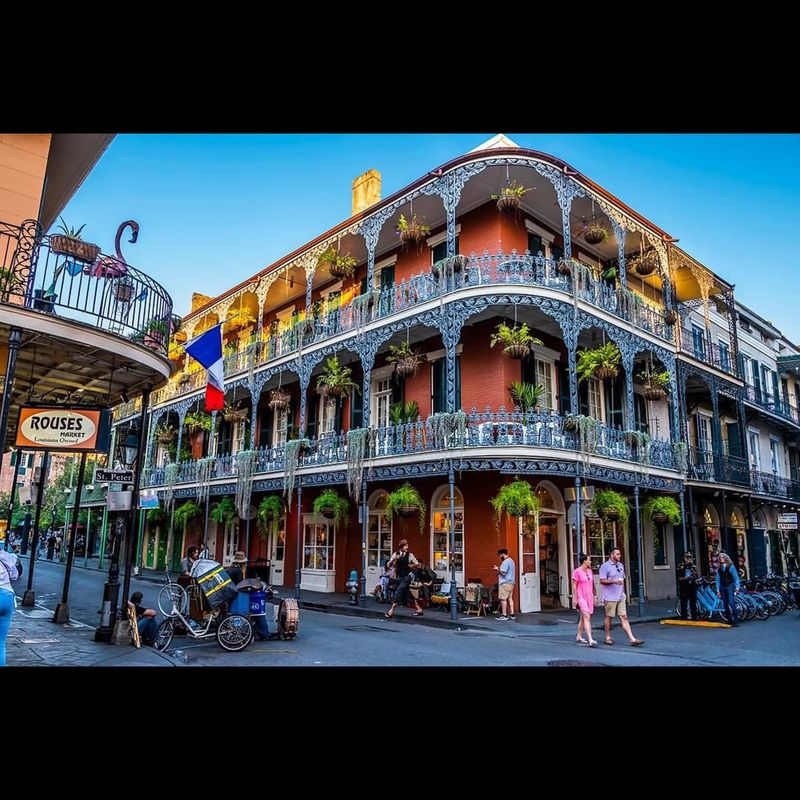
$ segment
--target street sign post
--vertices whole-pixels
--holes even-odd
[[[134,477],[133,470],[111,470],[97,469],[95,473],[95,480],[99,482],[115,482],[127,484],[132,484],[134,481]]]
[[[785,512],[778,514],[777,526],[778,530],[796,530],[798,527],[798,516],[797,512]]]

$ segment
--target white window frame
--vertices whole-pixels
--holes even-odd
[[[746,385],[752,386],[752,357],[740,351],[741,352],[743,371],[743,379]]]
[[[288,409],[282,409],[274,412],[272,442],[272,447],[279,447],[285,444],[288,438],[288,430],[289,422]],[[284,421],[284,425],[281,431],[277,425],[282,418]]]
[[[605,422],[605,418],[604,414],[605,410],[604,395],[604,382],[594,378],[589,378],[586,380],[587,386],[587,396],[589,416],[601,422]],[[596,396],[599,407],[594,409],[592,399],[593,394]],[[596,409],[597,413],[592,413]]]
[[[556,410],[556,403],[557,399],[556,395],[557,377],[555,367],[555,362],[559,360],[559,352],[540,345],[536,345],[531,348],[531,352],[537,363],[537,370],[536,381],[539,382],[538,367],[539,363],[549,365],[550,381],[551,390],[550,405],[542,401],[541,406],[552,410]]]
[[[278,334],[290,329],[292,325],[283,325],[287,322],[290,323],[292,315],[295,313],[294,307],[290,307],[276,313],[276,318],[278,321],[278,326],[277,330]]]
[[[232,455],[239,452],[244,449],[244,440],[246,427],[249,423],[245,421],[236,421],[233,425],[231,445],[232,443],[231,453]]]
[[[730,347],[729,343],[720,337],[718,340],[718,352],[720,361],[720,365],[724,370],[725,368],[722,363],[722,354],[723,350],[726,352],[727,369],[730,369],[731,365],[731,358]]]
[[[770,435],[770,452],[771,468],[774,475],[778,477],[782,477],[781,440],[777,437]]]
[[[388,408],[391,409],[391,375],[394,367],[390,366],[380,368],[372,371],[370,388],[371,392],[370,403],[371,401],[370,418],[376,427],[384,427],[379,420],[378,406],[379,404],[379,396],[385,397],[388,392],[389,399]],[[388,390],[379,392],[378,387],[382,381],[389,381]],[[389,420],[386,425],[391,424]]]
[[[432,249],[439,244],[447,240],[447,231],[446,229],[440,233],[430,237],[426,241],[427,246]],[[455,231],[455,236],[458,237],[461,231],[461,224],[457,223]]]
[[[760,430],[755,428],[748,427],[748,448],[750,452],[749,462],[750,464],[750,469],[761,473],[760,442]],[[755,437],[755,441],[753,441],[753,437]]]
[[[706,439],[707,443],[707,449],[704,449],[701,445],[700,432],[700,427],[696,423],[697,443],[697,449],[703,453],[714,454],[713,427],[713,413],[698,410],[695,414],[696,417],[705,421],[708,426],[708,431]]]
[[[380,273],[386,268],[395,266],[397,261],[397,255],[393,255],[376,263],[374,266],[373,277],[373,288],[380,289]]]
[[[303,570],[310,570],[331,573],[335,571],[336,555],[336,528],[333,523],[320,515],[303,514],[303,549],[302,558]],[[318,563],[317,552],[326,550],[326,556],[330,556],[325,567],[311,566],[307,562],[307,558],[312,563]],[[326,528],[326,544],[322,545],[316,542],[316,526],[322,526]],[[308,554],[306,550],[312,551]],[[308,538],[311,532],[312,537]]]
[[[335,433],[336,407],[336,398],[331,396],[322,396],[318,405],[318,414],[317,425],[318,437]]]

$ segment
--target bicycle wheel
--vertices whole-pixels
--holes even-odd
[[[154,649],[161,651],[163,651],[167,649],[171,643],[174,635],[174,621],[169,618],[162,621],[159,626],[153,645]]]
[[[243,649],[253,640],[253,629],[249,620],[245,616],[233,614],[226,617],[219,624],[217,631],[217,640],[221,647],[229,651],[238,651]]]
[[[184,614],[187,607],[187,595],[185,589],[181,586],[175,583],[169,583],[161,588],[158,595],[158,605],[162,614],[167,617],[174,617],[179,613]]]

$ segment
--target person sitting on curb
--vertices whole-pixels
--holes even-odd
[[[143,595],[141,591],[136,591],[130,596],[130,601],[135,607],[137,619],[137,624],[141,641],[142,644],[151,646],[154,644],[158,630],[158,626],[155,619],[157,612],[153,609],[147,608],[142,606]]]

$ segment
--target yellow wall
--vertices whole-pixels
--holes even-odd
[[[41,198],[51,139],[51,134],[0,134],[0,220],[7,223],[18,224],[24,220],[37,218]]]

